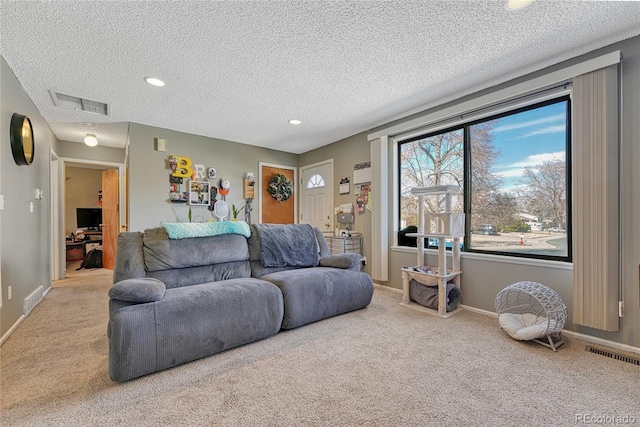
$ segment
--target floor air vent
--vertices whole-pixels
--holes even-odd
[[[587,346],[586,351],[604,356],[625,362],[640,366],[640,359],[616,353],[591,347],[592,346]]]
[[[37,288],[37,289],[24,299],[23,306],[23,313],[26,317],[32,310],[43,298],[43,287],[41,286]]]

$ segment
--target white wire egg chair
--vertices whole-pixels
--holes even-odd
[[[519,340],[531,340],[554,350],[564,343],[561,332],[567,319],[567,311],[566,306],[559,294],[552,289],[540,283],[528,281],[522,281],[510,285],[499,292],[495,298],[496,312],[498,313],[500,326],[513,338]]]

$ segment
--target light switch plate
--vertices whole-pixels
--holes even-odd
[[[158,138],[154,138],[154,145],[155,145],[154,149],[159,152],[165,152],[166,150],[166,140],[164,139]]]

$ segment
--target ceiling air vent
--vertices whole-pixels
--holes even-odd
[[[99,114],[109,116],[109,108],[108,104],[73,96],[50,91],[54,104],[59,107]]]

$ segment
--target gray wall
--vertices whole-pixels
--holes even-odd
[[[333,192],[334,206],[349,203],[356,205],[354,192],[353,173],[355,164],[370,161],[370,148],[365,134],[358,134],[340,141],[300,155],[299,166],[304,166],[316,163],[333,158],[334,168],[333,180],[334,184]],[[364,245],[364,255],[371,260],[370,253],[371,231],[371,212],[366,209],[364,213],[355,213],[355,222],[352,228],[354,231],[362,233]],[[346,177],[350,177],[351,181],[350,186],[350,193],[347,195],[339,195],[339,185],[340,179]],[[369,272],[369,265],[367,264],[363,270]]]
[[[50,287],[50,265],[51,239],[50,226],[49,151],[50,147],[57,148],[56,138],[8,66],[4,59],[0,57],[0,164],[0,194],[4,195],[5,207],[0,213],[0,236],[2,307],[0,311],[0,336],[4,336],[22,315],[23,300],[39,286],[43,286],[44,290]],[[30,118],[33,127],[35,146],[34,163],[29,166],[16,166],[10,148],[9,128],[12,114],[17,112]],[[42,200],[35,200],[33,194],[35,189],[41,189],[45,192]],[[12,300],[7,299],[7,286],[12,286]],[[30,213],[29,203],[34,202],[34,212]]]
[[[640,233],[640,164],[640,36],[613,46],[620,49],[624,57],[622,64],[622,88],[623,96],[622,105],[621,162],[621,261],[622,269],[621,273],[625,304],[625,316],[620,320],[621,330],[615,333],[607,333],[579,326],[578,331],[588,334],[640,347],[640,276],[640,244],[638,244]]]
[[[247,172],[252,172],[258,178],[258,162],[263,162],[298,167],[298,155],[258,147],[137,124],[130,124],[129,179],[130,196],[129,201],[129,230],[138,231],[159,226],[164,222],[187,222],[189,205],[184,204],[170,203],[169,198],[169,182],[170,170],[168,166],[168,159],[170,155],[189,157],[194,163],[215,168],[218,177],[210,182],[217,185],[220,177],[229,178],[231,185],[230,194],[225,197],[230,209],[232,204],[239,206],[244,204],[242,189],[242,179]],[[213,217],[205,206],[192,206],[194,220],[207,220]],[[166,139],[166,152],[154,152],[154,138]],[[254,202],[253,220],[257,221],[259,197],[258,193]]]

